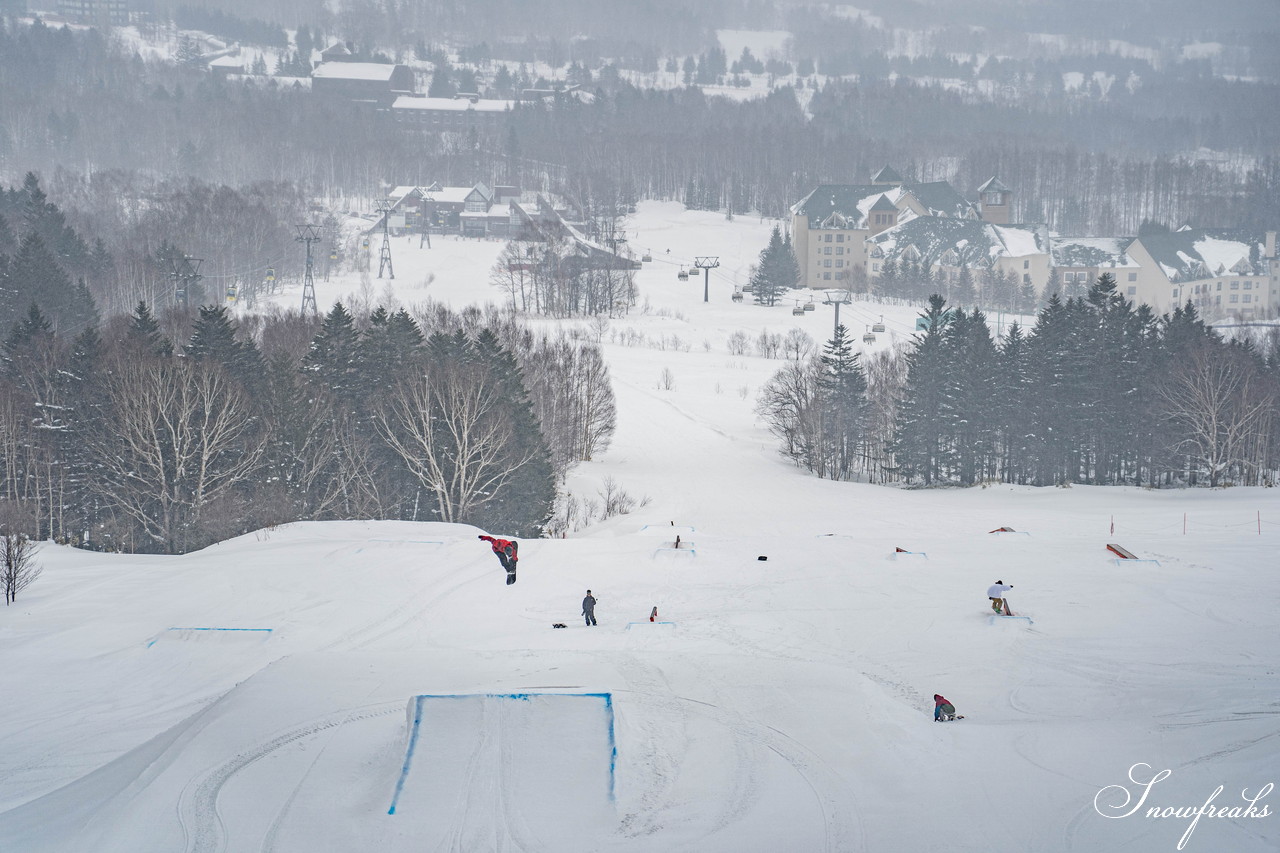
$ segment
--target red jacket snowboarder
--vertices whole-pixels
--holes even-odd
[[[503,539],[485,535],[479,535],[478,539],[490,542],[493,551],[508,574],[507,581],[508,585],[515,583],[518,558],[518,545],[516,541]]]

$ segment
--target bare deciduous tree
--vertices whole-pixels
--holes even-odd
[[[1264,461],[1248,452],[1264,446],[1251,439],[1259,430],[1268,431],[1276,402],[1271,390],[1243,356],[1206,343],[1192,349],[1156,391],[1164,404],[1166,415],[1178,424],[1181,437],[1173,451],[1186,454],[1208,472],[1210,487],[1216,487],[1224,476],[1237,466],[1242,470],[1253,470]]]
[[[201,509],[248,478],[258,466],[264,441],[255,431],[256,421],[248,398],[218,366],[185,359],[120,359],[107,374],[102,429],[86,437],[102,466],[94,485],[104,503],[133,519],[146,534],[172,554],[198,541]]]
[[[488,372],[479,365],[456,361],[433,364],[429,373],[400,382],[374,419],[389,445],[423,486],[434,494],[442,522],[464,521],[473,511],[495,497],[512,474],[532,458],[531,452],[521,454],[515,446],[511,419],[504,410],[505,401]]]
[[[0,585],[3,589],[6,605],[13,603],[18,593],[27,587],[39,577],[43,569],[34,559],[39,546],[31,541],[25,534],[6,530],[0,536]]]

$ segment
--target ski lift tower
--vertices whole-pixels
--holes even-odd
[[[824,304],[834,305],[835,309],[835,318],[833,330],[833,338],[840,325],[839,317],[841,305],[848,304],[852,301],[852,293],[848,290],[840,289],[842,290],[829,290],[825,292]]]
[[[189,296],[192,290],[202,277],[198,271],[203,259],[195,258],[184,255],[181,259],[173,258],[170,276],[174,282],[174,303],[186,310],[189,304]]]
[[[395,276],[393,271],[389,235],[389,217],[391,210],[391,205],[385,201],[379,203],[377,209],[382,215],[383,240],[380,255],[378,278],[382,278],[384,270],[388,273],[389,279],[394,280]]]
[[[314,314],[318,314],[314,288],[312,244],[321,241],[319,226],[312,224],[296,225],[299,235],[295,241],[304,243],[306,247],[306,259],[303,283],[302,304],[302,313],[305,317],[308,308]]]
[[[703,270],[704,286],[704,303],[709,302],[709,276],[710,270],[720,266],[718,256],[713,257],[695,257],[695,267]]]

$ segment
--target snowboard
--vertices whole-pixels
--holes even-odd
[[[952,715],[954,716],[939,718],[941,719],[935,719],[935,722],[942,722],[959,720],[964,719],[964,715]]]
[[[513,570],[507,572],[507,576],[506,585],[513,585],[516,581],[516,572]]]

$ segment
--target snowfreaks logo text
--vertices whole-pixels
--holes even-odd
[[[1273,791],[1274,783],[1268,782],[1251,795],[1247,788],[1241,791],[1241,805],[1214,805],[1214,802],[1223,791],[1225,786],[1219,785],[1200,806],[1148,806],[1143,815],[1147,818],[1189,818],[1190,822],[1176,847],[1182,850],[1202,817],[1235,819],[1268,817],[1271,813],[1267,805],[1257,805]],[[1160,771],[1147,781],[1140,780],[1154,768],[1144,763],[1137,763],[1128,770],[1128,779],[1137,787],[1132,791],[1124,784],[1104,787],[1094,798],[1094,808],[1103,818],[1120,819],[1132,816],[1145,806],[1153,786],[1172,775],[1170,768]]]

